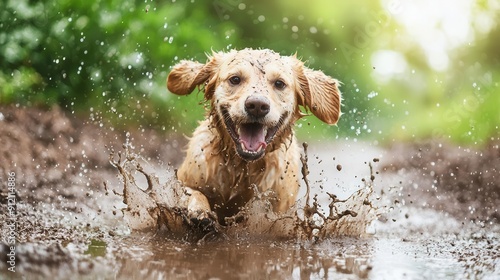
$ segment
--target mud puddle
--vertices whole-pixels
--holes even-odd
[[[498,279],[500,275],[500,233],[498,210],[500,151],[494,142],[482,150],[473,150],[435,143],[404,145],[387,150],[368,143],[309,143],[309,180],[311,189],[309,206],[313,206],[313,196],[318,193],[318,209],[329,217],[330,193],[337,195],[338,200],[361,202],[371,192],[370,202],[381,211],[377,220],[369,225],[365,223],[373,213],[363,214],[356,203],[339,203],[337,211],[357,210],[357,216],[347,215],[333,222],[328,235],[312,234],[311,224],[305,223],[304,229],[293,231],[292,239],[286,222],[270,233],[268,224],[249,221],[256,227],[245,231],[249,224],[239,224],[215,238],[194,242],[178,235],[167,235],[165,228],[153,229],[160,221],[153,219],[151,225],[140,230],[131,226],[123,199],[123,184],[117,171],[108,162],[109,150],[121,151],[126,135],[92,123],[84,124],[68,117],[59,110],[45,111],[2,108],[4,118],[0,127],[1,152],[0,167],[2,184],[0,213],[1,217],[0,278],[55,279],[361,279]],[[128,167],[140,190],[146,190],[149,186],[144,173],[158,175],[158,187],[168,183],[170,170],[181,161],[182,138],[166,138],[144,130],[139,130],[128,134],[137,154],[145,160],[141,162],[142,172],[134,165]],[[5,222],[11,218],[8,206],[10,197],[5,185],[9,172],[15,172],[15,232]],[[357,231],[344,230],[337,222],[347,218],[356,218],[363,223],[350,223]],[[8,271],[11,251],[11,231],[15,237],[15,272]],[[256,202],[249,211],[265,211],[265,206]],[[140,207],[146,208],[149,198],[140,191],[136,197],[148,198]],[[304,187],[299,197],[306,197]],[[301,214],[296,219],[308,220]],[[361,196],[353,195],[362,189]],[[137,225],[145,225],[140,218]],[[318,221],[318,216],[308,221]],[[367,193],[367,185],[373,189]]]
[[[127,139],[124,150],[110,155],[110,162],[119,171],[123,184],[123,194],[113,193],[123,196],[123,203],[128,206],[122,210],[126,220],[132,231],[143,230],[149,231],[160,230],[169,235],[182,238],[188,241],[195,242],[218,239],[260,238],[319,241],[330,237],[347,236],[353,236],[358,237],[366,235],[368,226],[377,218],[380,209],[372,205],[373,181],[375,177],[371,163],[369,163],[370,172],[368,178],[362,178],[363,185],[352,191],[349,197],[340,200],[335,193],[335,188],[325,185],[311,184],[308,177],[310,173],[308,161],[308,145],[304,143],[303,147],[304,151],[301,158],[302,166],[302,177],[305,193],[291,209],[284,213],[280,214],[273,212],[271,204],[271,194],[256,192],[255,197],[236,215],[225,219],[227,225],[223,226],[215,221],[208,226],[195,223],[189,218],[187,210],[187,203],[189,196],[180,182],[176,180],[173,170],[153,171],[146,170],[143,166],[151,164],[136,153],[133,144]],[[168,179],[162,184],[156,171]]]

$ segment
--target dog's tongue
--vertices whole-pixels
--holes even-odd
[[[264,150],[267,145],[265,142],[265,132],[262,124],[254,123],[250,124],[245,124],[241,125],[239,133],[240,139],[244,146],[247,151],[257,152],[261,146]]]

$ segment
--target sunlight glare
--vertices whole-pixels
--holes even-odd
[[[426,0],[421,0],[417,1],[398,1],[398,11],[391,14],[394,18],[403,28],[402,40],[414,42],[424,51],[428,63],[431,68],[437,71],[444,71],[448,69],[450,62],[450,52],[477,39],[475,35],[476,30],[482,33],[487,33],[493,27],[492,20],[493,13],[486,14],[485,11],[478,7],[479,4],[472,0],[444,0],[440,1]],[[394,1],[382,1],[387,10],[394,6]],[[479,22],[475,19],[481,19]]]

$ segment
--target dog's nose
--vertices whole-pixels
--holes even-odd
[[[270,103],[268,99],[266,97],[262,96],[250,96],[246,99],[245,104],[245,108],[246,112],[250,115],[258,118],[266,116],[269,113],[270,109]]]

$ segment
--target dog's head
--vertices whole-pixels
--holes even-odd
[[[167,79],[167,86],[170,92],[180,95],[190,94],[197,86],[204,85],[205,98],[211,102],[212,112],[218,127],[225,126],[220,129],[221,133],[227,133],[234,143],[238,155],[245,160],[252,161],[261,158],[275,138],[291,132],[291,128],[294,122],[305,114],[300,111],[299,105],[309,110],[318,118],[328,124],[336,124],[340,115],[340,105],[341,97],[338,88],[338,81],[321,72],[309,69],[299,60],[294,56],[282,56],[270,50],[261,50],[245,49],[240,51],[220,52],[214,52],[206,64],[184,60],[174,66]]]

